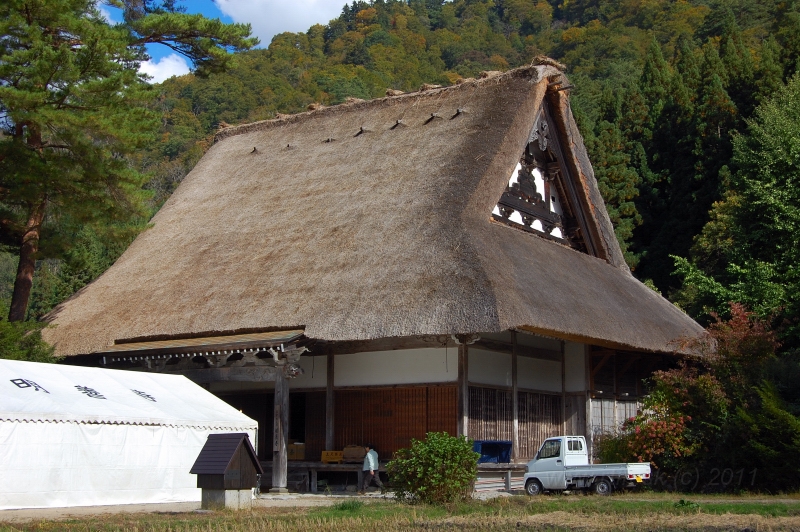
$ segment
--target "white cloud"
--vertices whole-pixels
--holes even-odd
[[[304,32],[314,24],[327,24],[330,20],[339,16],[347,0],[214,0],[221,12],[230,17],[236,22],[252,24],[253,34],[261,40],[261,45],[267,47],[274,35],[284,32]]]
[[[98,10],[102,18],[109,24],[113,25],[122,21],[122,10],[118,8],[109,5],[102,0],[95,0],[94,4],[96,9]]]
[[[141,63],[139,71],[151,77],[151,83],[159,83],[173,76],[180,76],[189,73],[189,66],[184,58],[177,54],[173,53],[158,60],[151,60]]]
[[[109,10],[107,7],[96,0],[95,2],[95,6],[98,10],[101,16],[107,23],[111,24],[115,23]]]

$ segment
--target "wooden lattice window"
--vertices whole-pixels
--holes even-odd
[[[509,184],[499,200],[493,212],[493,219],[564,244],[589,254],[584,237],[585,229],[579,221],[577,196],[564,165],[563,156],[557,137],[552,128],[548,112],[543,108],[537,118],[528,138],[525,149],[509,180]]]

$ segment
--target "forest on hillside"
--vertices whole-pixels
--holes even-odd
[[[159,133],[126,158],[129,165],[145,177],[146,210],[115,223],[119,230],[110,232],[93,224],[78,224],[59,236],[69,244],[38,258],[27,318],[35,320],[104,271],[113,262],[204,153],[218,128],[305,110],[312,102],[330,106],[351,97],[368,99],[383,96],[387,88],[416,91],[422,83],[451,84],[486,70],[502,70],[526,64],[536,55],[547,55],[564,63],[573,86],[572,103],[619,240],[634,274],[705,324],[715,312],[725,317],[733,300],[774,321],[786,348],[800,346],[797,243],[800,233],[795,182],[800,130],[797,65],[800,54],[800,6],[793,0],[377,0],[344,5],[340,17],[304,32],[278,34],[267,47],[237,52],[226,69],[172,78],[155,87],[150,106],[160,121]],[[16,265],[15,253],[0,254],[0,305],[8,308]]]

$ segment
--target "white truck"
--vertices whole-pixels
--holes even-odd
[[[637,486],[650,479],[650,463],[589,464],[585,438],[581,436],[556,436],[544,441],[534,459],[528,462],[524,480],[526,492],[531,496],[540,495],[543,491],[592,490],[599,495],[607,495],[616,489]]]

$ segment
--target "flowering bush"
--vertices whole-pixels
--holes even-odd
[[[651,392],[644,400],[642,410],[624,422],[619,436],[606,438],[599,443],[599,454],[602,461],[629,461],[650,462],[654,467],[675,470],[679,468],[685,459],[708,447],[709,440],[717,435],[728,412],[728,401],[719,382],[712,375],[702,374],[695,368],[684,364],[675,369],[655,372],[650,382]]]
[[[800,420],[789,412],[769,378],[768,368],[775,361],[778,342],[766,323],[738,304],[731,304],[731,319],[724,321],[719,319],[708,328],[708,336],[690,347],[701,356],[673,369],[655,372],[648,383],[650,392],[643,402],[642,410],[624,422],[618,434],[604,437],[597,442],[599,459],[604,462],[647,461],[668,477],[680,471],[693,470],[710,478],[724,470],[748,472],[750,483],[739,488],[797,489],[800,484],[800,466],[795,458],[800,451]],[[696,489],[712,489],[710,484],[697,483]]]

